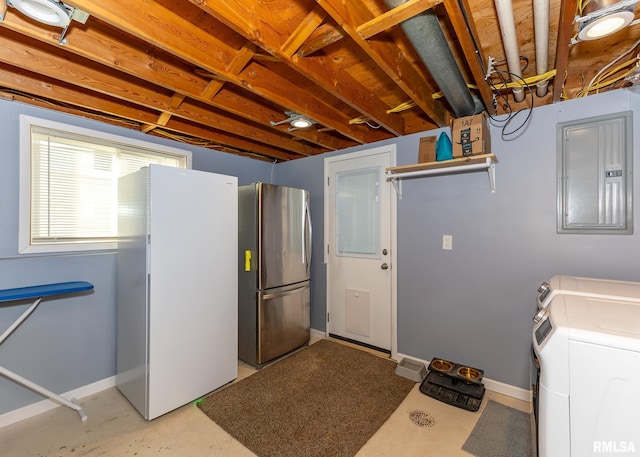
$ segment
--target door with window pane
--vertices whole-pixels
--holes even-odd
[[[329,201],[327,286],[328,334],[388,351],[391,350],[392,321],[391,308],[392,297],[391,230],[390,209],[392,186],[385,180],[385,169],[391,166],[391,154],[386,152],[341,160],[332,159],[328,166],[328,193]]]

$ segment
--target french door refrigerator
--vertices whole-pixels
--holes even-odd
[[[308,343],[310,338],[310,272],[311,250],[311,225],[309,209],[309,193],[305,190],[257,182],[238,188],[239,210],[238,214],[239,252],[238,291],[238,350],[240,359],[258,368],[270,361]]]
[[[199,398],[237,377],[237,269],[229,267],[229,261],[237,257],[237,178],[213,173],[154,165],[120,178],[119,182],[117,276],[117,387],[145,419],[150,420]]]

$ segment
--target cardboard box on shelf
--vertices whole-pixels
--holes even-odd
[[[452,129],[453,154],[454,158],[468,157],[473,155],[486,154],[491,152],[490,134],[487,121],[486,115],[483,113],[480,114],[454,119]]]
[[[437,136],[421,137],[419,143],[418,163],[436,162],[436,146]]]

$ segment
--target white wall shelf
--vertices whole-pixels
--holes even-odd
[[[488,172],[491,193],[495,195],[495,165],[497,162],[495,155],[491,153],[443,161],[413,164],[387,168],[386,170],[387,180],[391,182],[394,186],[400,199],[402,198],[402,191],[397,182],[400,181],[400,187],[403,178],[429,177],[428,176],[459,173],[470,171],[485,170]]]

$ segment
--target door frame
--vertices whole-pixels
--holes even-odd
[[[323,261],[326,266],[326,286],[325,295],[327,299],[325,303],[325,337],[329,337],[330,323],[326,321],[326,316],[329,311],[329,305],[328,301],[330,285],[328,244],[331,219],[329,199],[333,197],[328,194],[328,181],[330,164],[341,161],[361,158],[382,153],[389,153],[390,166],[396,166],[396,143],[372,148],[350,153],[335,155],[324,159],[324,232]],[[390,227],[390,261],[391,265],[390,284],[390,298],[391,354],[392,359],[397,360],[398,356],[397,347],[397,196],[391,182],[387,180],[383,171],[383,184],[391,186],[389,207]]]

